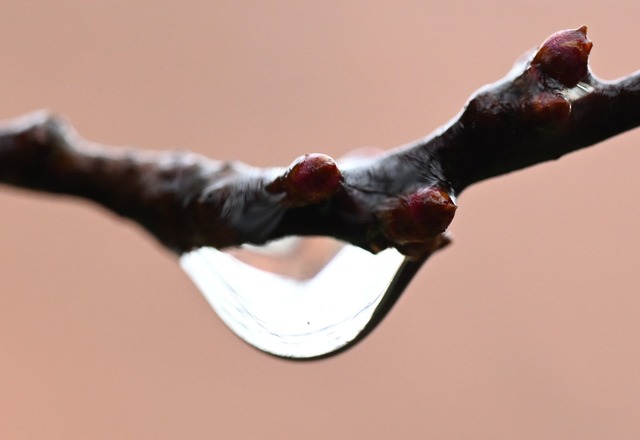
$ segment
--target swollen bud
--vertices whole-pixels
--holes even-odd
[[[343,177],[334,159],[327,155],[316,153],[303,155],[296,159],[283,175],[274,180],[266,189],[271,192],[284,192],[286,195],[285,202],[294,206],[303,206],[322,202],[332,197],[342,185]]]
[[[531,63],[532,66],[537,66],[542,73],[558,81],[565,86],[570,88],[575,86],[587,75],[588,69],[588,57],[593,44],[586,36],[587,27],[583,26],[575,30],[568,30],[560,31],[550,36],[541,46],[538,50]]]
[[[380,210],[377,215],[381,222],[384,235],[396,245],[401,245],[409,243],[420,243],[427,242],[445,231],[453,219],[457,207],[447,192],[441,188],[436,186],[422,188],[395,201],[389,206]]]
[[[525,120],[533,122],[537,126],[542,127],[555,126],[567,121],[571,112],[571,105],[569,101],[561,95],[547,92],[545,92],[532,97],[522,104],[522,113]]]

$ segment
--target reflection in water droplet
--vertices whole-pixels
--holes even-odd
[[[313,277],[344,247],[344,243],[325,237],[310,237],[305,238],[289,237],[271,242],[265,246],[246,245],[224,251],[239,260],[257,268],[270,272],[299,280],[305,280]]]
[[[305,359],[324,356],[341,349],[365,334],[384,316],[421,264],[415,262],[405,263],[405,258],[393,248],[375,255],[354,246],[344,246],[327,265],[311,279],[299,280],[267,272],[239,261],[229,254],[210,248],[201,248],[185,254],[180,259],[181,265],[199,288],[207,300],[227,326],[248,343],[264,351],[281,357]]]

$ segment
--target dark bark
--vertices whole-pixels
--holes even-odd
[[[286,169],[258,169],[240,163],[215,161],[187,152],[156,153],[101,145],[83,140],[65,121],[42,111],[7,122],[0,129],[0,182],[35,190],[72,195],[92,200],[123,216],[136,221],[177,254],[200,246],[227,247],[248,243],[259,244],[287,235],[329,235],[375,252],[393,245],[408,255],[419,257],[441,246],[446,240],[443,234],[455,211],[455,197],[467,187],[482,180],[563,156],[640,125],[640,72],[614,82],[603,82],[590,73],[587,62],[591,44],[586,38],[586,28],[554,34],[540,48],[514,67],[506,78],[477,92],[454,121],[429,137],[376,157],[348,158],[339,162],[319,154],[302,156]]]

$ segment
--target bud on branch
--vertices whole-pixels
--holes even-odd
[[[559,157],[640,125],[640,72],[613,82],[603,82],[591,74],[587,63],[592,44],[586,37],[586,27],[552,34],[529,59],[514,67],[507,77],[473,95],[458,119],[431,136],[373,159],[336,161],[322,153],[302,156],[286,169],[259,169],[235,162],[219,162],[185,152],[154,153],[99,145],[82,139],[61,119],[41,111],[9,122],[0,127],[0,182],[41,191],[66,194],[92,200],[119,214],[137,221],[167,247],[179,253],[201,246],[226,247],[248,243],[259,244],[288,235],[329,235],[375,252],[391,246],[417,259],[449,243],[444,233],[455,213],[454,197],[476,182]]]

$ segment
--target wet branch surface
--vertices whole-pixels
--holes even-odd
[[[328,235],[375,252],[394,246],[407,255],[420,258],[447,244],[445,232],[455,213],[455,197],[473,183],[552,159],[599,142],[640,125],[640,71],[616,81],[606,82],[595,77],[588,68],[588,57],[591,47],[584,28],[552,34],[538,49],[519,61],[505,78],[474,93],[458,117],[436,133],[413,143],[374,157],[348,157],[337,161],[323,154],[307,154],[295,160],[289,167],[261,169],[236,162],[221,162],[188,152],[152,152],[101,145],[82,139],[66,121],[47,112],[38,112],[4,122],[0,127],[0,182],[39,191],[71,195],[92,200],[120,215],[135,220],[172,251],[180,253],[202,246],[222,248],[249,243],[260,244],[288,235]]]

